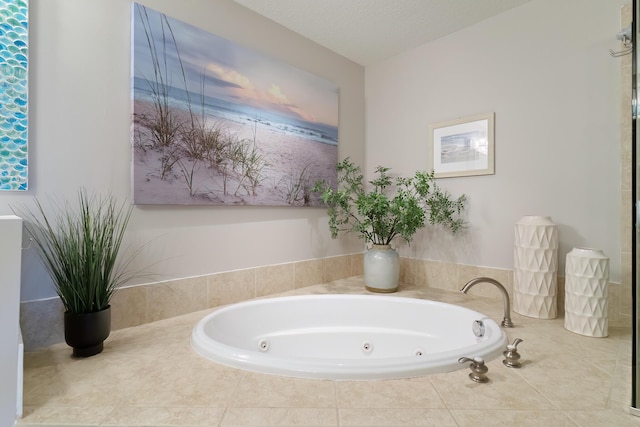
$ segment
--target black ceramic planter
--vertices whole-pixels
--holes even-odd
[[[111,319],[111,314],[110,305],[108,307],[98,312],[88,313],[76,313],[64,312],[64,319],[65,340],[68,345],[73,348],[73,357],[90,357],[103,351],[103,342],[110,335]]]

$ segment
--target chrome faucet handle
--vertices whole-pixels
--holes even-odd
[[[513,343],[507,345],[507,350],[503,352],[504,359],[503,362],[504,365],[511,368],[520,368],[521,364],[519,360],[521,356],[520,355],[517,350],[517,345],[523,341],[522,339],[516,338]]]
[[[481,357],[477,356],[473,358],[466,357],[462,357],[458,359],[458,363],[464,363],[471,362],[469,366],[471,372],[468,377],[475,382],[481,383],[485,383],[489,381],[489,379],[486,375],[488,368],[485,364],[484,359]]]

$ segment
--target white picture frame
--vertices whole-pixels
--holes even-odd
[[[456,119],[443,122],[429,124],[429,164],[436,178],[482,175],[495,174],[494,157],[494,113],[490,112]]]

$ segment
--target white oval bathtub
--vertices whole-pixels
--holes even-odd
[[[459,358],[480,356],[487,360],[497,357],[505,348],[507,341],[505,333],[494,321],[475,311],[455,305],[427,300],[401,297],[360,295],[307,295],[253,300],[220,308],[206,316],[194,327],[190,343],[200,355],[225,365],[248,370],[295,377],[349,380],[403,378],[449,371],[468,366],[457,363]],[[474,332],[474,323],[477,319],[484,323],[484,336],[478,337]]]

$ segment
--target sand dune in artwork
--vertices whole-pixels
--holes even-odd
[[[139,119],[142,115],[153,118],[156,113],[152,104],[138,100],[134,101],[133,147],[133,194],[135,204],[192,204],[302,206],[321,206],[320,195],[309,192],[309,188],[319,179],[335,183],[335,167],[338,157],[338,145],[313,141],[297,135],[289,134],[271,126],[269,122],[256,120],[234,121],[218,117],[206,117],[206,126],[223,130],[232,140],[241,141],[260,155],[259,179],[250,186],[241,173],[217,166],[203,160],[182,156],[167,171],[166,162],[169,149],[152,148],[149,126],[144,125]],[[191,116],[183,111],[174,111],[181,122],[189,123]],[[166,166],[163,171],[163,158]]]

